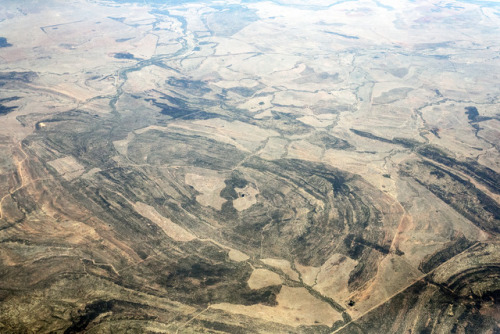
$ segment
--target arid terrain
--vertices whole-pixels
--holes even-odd
[[[270,0],[266,1],[128,0],[1,0],[0,5],[0,333],[500,333],[500,3],[496,1],[387,0],[325,1]]]

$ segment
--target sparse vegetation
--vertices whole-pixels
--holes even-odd
[[[236,4],[190,0],[157,0],[71,1],[54,0],[47,2],[11,1],[2,4],[0,26],[8,37],[0,37],[0,333],[109,333],[113,332],[196,333],[475,333],[496,331],[499,305],[500,159],[497,73],[493,56],[500,18],[478,1],[462,7],[448,3],[403,1],[399,6],[357,1],[246,1]]]

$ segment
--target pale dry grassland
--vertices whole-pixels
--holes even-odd
[[[169,219],[165,217],[160,214],[151,206],[140,202],[136,202],[134,207],[137,212],[157,225],[170,237],[175,240],[185,242],[190,241],[196,238],[196,236],[180,226],[176,224]]]
[[[305,288],[294,288],[283,286],[277,298],[278,305],[274,306],[255,305],[247,306],[224,303],[211,305],[211,308],[223,310],[229,312],[263,319],[269,321],[280,323],[293,326],[322,324],[330,326],[336,321],[342,319],[341,314],[332,309],[327,303],[320,301],[309,294]]]

